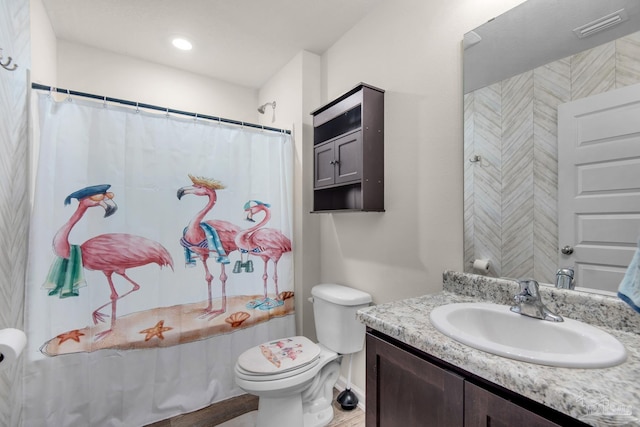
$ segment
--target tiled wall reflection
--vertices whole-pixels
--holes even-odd
[[[614,41],[537,68],[467,94],[464,99],[464,223],[465,271],[472,272],[473,259],[490,259],[492,263],[489,275],[499,277],[533,277],[545,283],[552,283],[559,264],[557,220],[557,108],[560,104],[630,85],[640,83],[640,31]],[[477,163],[469,161],[475,154],[482,157]]]

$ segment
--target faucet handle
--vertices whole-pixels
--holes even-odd
[[[556,277],[556,288],[567,289],[575,289],[574,272],[573,268],[567,268],[561,268],[557,270]]]
[[[557,322],[561,322],[563,321],[562,317],[552,312],[542,303],[541,296],[539,292],[539,285],[537,281],[533,279],[518,279],[517,281],[520,286],[520,293],[514,296],[514,300],[517,305],[511,307],[510,311],[520,314],[535,318]]]
[[[520,295],[524,296],[539,297],[539,285],[537,281],[533,279],[518,279],[518,283],[520,286]]]

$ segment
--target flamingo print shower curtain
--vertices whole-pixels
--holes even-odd
[[[23,418],[25,426],[141,426],[204,406],[242,393],[234,383],[233,368],[238,355],[246,349],[272,339],[295,334],[292,253],[292,142],[289,134],[158,114],[74,98],[57,102],[47,94],[38,94],[34,134],[39,135],[39,156],[30,230],[25,317],[29,343],[25,352],[24,403]]]

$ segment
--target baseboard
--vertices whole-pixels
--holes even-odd
[[[352,384],[351,385],[351,389],[358,398],[358,407],[365,413],[365,393],[360,389]],[[347,383],[346,379],[341,375],[335,385],[336,389],[341,392],[346,388],[346,383]]]

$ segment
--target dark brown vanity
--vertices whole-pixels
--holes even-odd
[[[544,427],[561,426],[588,426],[581,422],[471,374],[459,368],[369,328],[366,339],[367,380],[366,393],[366,426],[443,426],[485,427],[508,426]]]
[[[443,292],[386,303],[359,310],[357,316],[367,326],[366,349],[366,427],[381,426],[577,426],[640,425],[640,316],[618,298],[544,286],[539,289],[549,307],[565,317],[587,323],[612,335],[624,345],[627,355],[626,360],[614,366],[590,369],[549,366],[517,360],[472,348],[439,332],[431,322],[431,315],[436,309],[450,304],[469,303],[490,303],[509,306],[518,290],[518,284],[512,281],[450,271],[443,273]],[[531,319],[537,323],[546,320]]]

